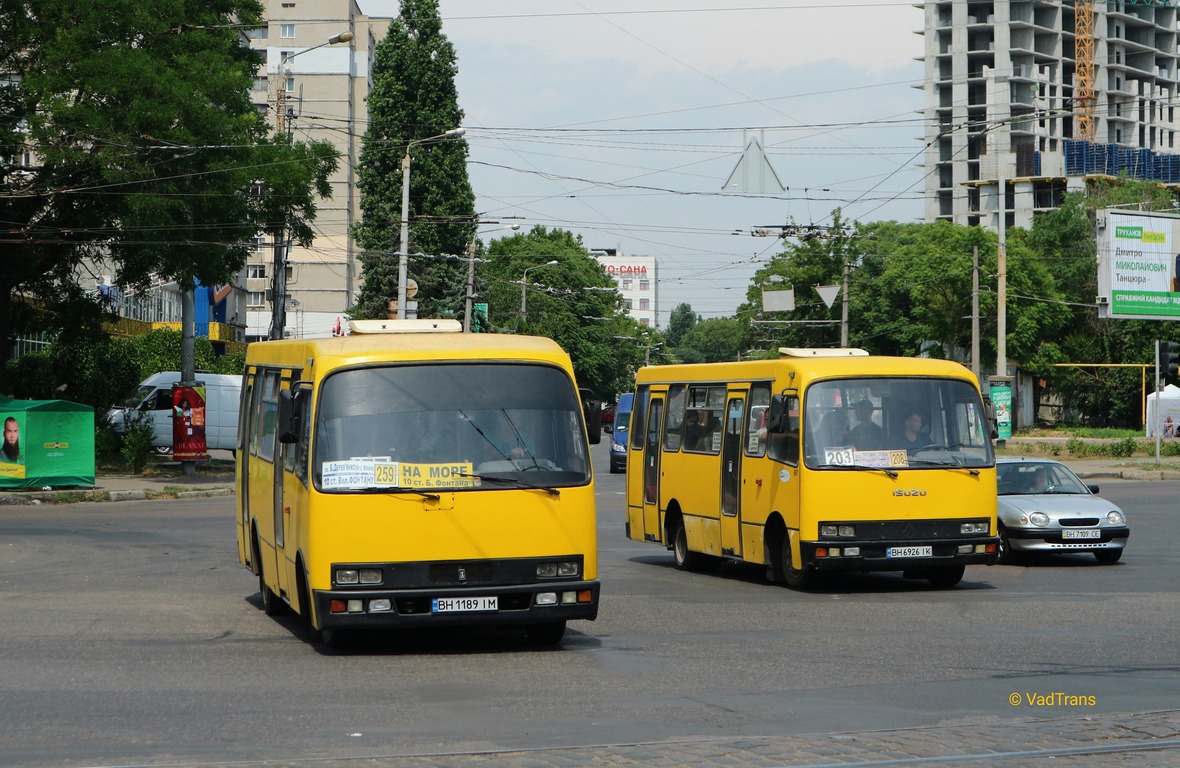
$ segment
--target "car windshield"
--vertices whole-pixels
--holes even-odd
[[[987,421],[979,393],[967,380],[920,377],[876,377],[825,380],[809,386],[805,397],[803,442],[806,465],[814,469],[873,468],[905,468],[930,469],[991,467],[995,459],[987,432]]]
[[[340,371],[327,379],[321,390],[315,417],[313,465],[316,487],[325,492],[416,492],[438,490],[529,488],[586,484],[591,475],[579,396],[570,378],[560,369],[544,365],[479,363],[387,366]]]
[[[1064,465],[1050,462],[1003,462],[997,465],[998,493],[1002,495],[1075,494],[1088,494],[1089,490],[1083,482]]]

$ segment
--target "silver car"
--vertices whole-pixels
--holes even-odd
[[[1096,485],[1087,485],[1062,462],[1039,458],[999,457],[997,463],[999,536],[1001,540],[1000,563],[1015,563],[1026,553],[1091,552],[1100,563],[1113,564],[1120,559],[1130,533],[1125,515],[1116,505],[1096,495],[1099,489]]]

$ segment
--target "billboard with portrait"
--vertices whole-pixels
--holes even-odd
[[[1098,297],[1099,316],[1103,318],[1180,320],[1180,215],[1167,213],[1128,211],[1117,209],[1106,209],[1099,212],[1097,223]]]
[[[4,429],[3,445],[0,449],[0,489],[56,487],[93,487],[95,481],[94,410],[87,406],[66,401],[13,400],[0,398],[0,421]]]

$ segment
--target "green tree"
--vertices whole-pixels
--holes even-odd
[[[107,311],[102,303],[79,286],[79,277],[89,268],[112,274],[119,286],[144,288],[157,277],[184,285],[229,283],[243,266],[250,242],[260,229],[275,229],[279,220],[302,242],[310,241],[315,194],[327,192],[327,177],[337,162],[329,145],[291,146],[284,137],[268,138],[265,122],[248,97],[260,57],[240,42],[241,27],[261,24],[261,7],[253,0],[179,0],[162,6],[145,0],[96,0],[84,4],[65,0],[0,0],[0,69],[11,76],[0,94],[0,215],[12,236],[0,265],[0,358],[8,358],[12,336],[31,329],[57,331],[72,339],[94,329]]]
[[[669,321],[664,335],[667,344],[671,349],[679,346],[684,336],[695,324],[701,320],[700,316],[693,312],[691,305],[687,303],[682,303],[673,308],[669,316]]]
[[[694,359],[699,355],[701,362],[736,361],[742,348],[743,324],[734,318],[711,318],[697,323],[685,334],[677,351],[678,355],[687,362],[698,362]]]
[[[402,0],[400,13],[374,51],[368,102],[369,126],[363,138],[358,183],[361,196],[362,219],[355,233],[361,247],[362,283],[356,304],[348,313],[357,318],[386,318],[388,302],[398,296],[398,255],[401,251],[402,159],[412,141],[410,169],[408,275],[418,283],[419,317],[462,317],[464,310],[466,274],[465,252],[476,231],[475,200],[466,171],[467,146],[464,140],[424,141],[460,127],[463,116],[454,82],[457,70],[455,50],[443,33],[437,0]]]
[[[478,300],[488,302],[490,331],[524,333],[552,338],[570,354],[580,386],[588,387],[608,402],[616,393],[632,389],[634,370],[642,364],[648,345],[653,344],[654,332],[623,313],[621,296],[599,262],[589,255],[580,238],[565,230],[535,226],[531,231],[493,240],[477,271]],[[527,318],[521,316],[522,288],[526,291]]]

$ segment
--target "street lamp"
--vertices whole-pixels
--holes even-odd
[[[435,136],[411,140],[407,143],[402,162],[402,193],[400,239],[400,246],[398,258],[398,290],[397,319],[406,319],[407,302],[406,285],[408,278],[409,197],[410,168],[411,164],[410,154],[411,148],[417,144],[422,144],[462,136],[466,130],[460,127]]]
[[[326,41],[306,49],[283,56],[280,66],[277,71],[278,85],[276,91],[276,127],[279,133],[287,132],[290,139],[290,121],[286,113],[286,77],[290,61],[296,57],[325,46],[350,42],[354,36],[352,32],[346,31],[331,36]]]
[[[559,263],[557,260],[551,260],[543,264],[537,265],[533,265],[525,269],[522,276],[521,285],[521,323],[522,329],[527,316],[527,275],[530,270],[541,267],[555,265]]]

